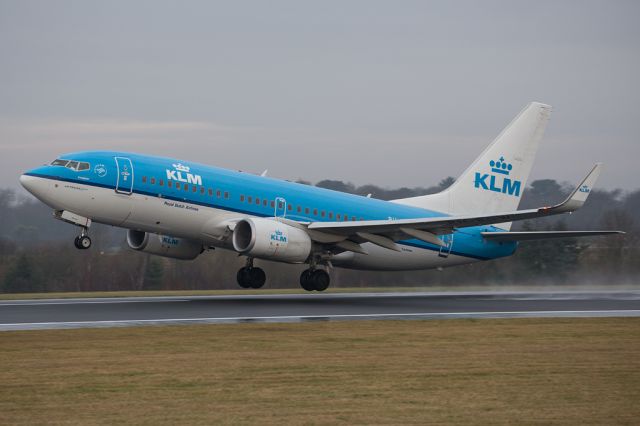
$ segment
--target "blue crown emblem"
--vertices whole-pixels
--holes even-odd
[[[186,173],[190,172],[190,167],[183,165],[180,163],[176,164],[172,164],[172,165],[177,171],[188,172]]]
[[[498,173],[506,175],[510,175],[509,174],[513,167],[512,164],[506,162],[503,156],[502,155],[498,161],[491,160],[489,164],[490,164],[492,172]]]

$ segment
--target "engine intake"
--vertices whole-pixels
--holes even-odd
[[[234,249],[239,253],[255,257],[292,263],[304,263],[311,254],[312,242],[309,236],[305,231],[272,219],[249,218],[238,221],[233,232],[232,242]]]
[[[204,251],[202,244],[191,240],[182,239],[139,231],[133,230],[128,230],[127,235],[127,244],[131,249],[165,257],[186,260],[193,260]]]

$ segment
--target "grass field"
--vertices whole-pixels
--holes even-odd
[[[396,424],[400,423],[637,424],[640,417],[640,318],[546,319],[336,322],[289,324],[250,324],[6,332],[0,334],[0,424],[238,424]]]

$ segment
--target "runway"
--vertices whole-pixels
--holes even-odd
[[[428,292],[321,294],[208,296],[178,297],[147,297],[0,301],[0,331],[43,329],[97,327],[117,327],[149,325],[260,322],[290,322],[344,320],[475,318],[562,317],[640,316],[640,291],[621,292],[516,292],[432,293]]]

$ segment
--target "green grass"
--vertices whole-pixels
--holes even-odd
[[[598,319],[543,319],[343,322],[287,324],[250,324],[0,332],[0,424],[295,424],[423,424],[427,423],[490,424],[636,424],[640,411],[640,318],[606,318]]]

